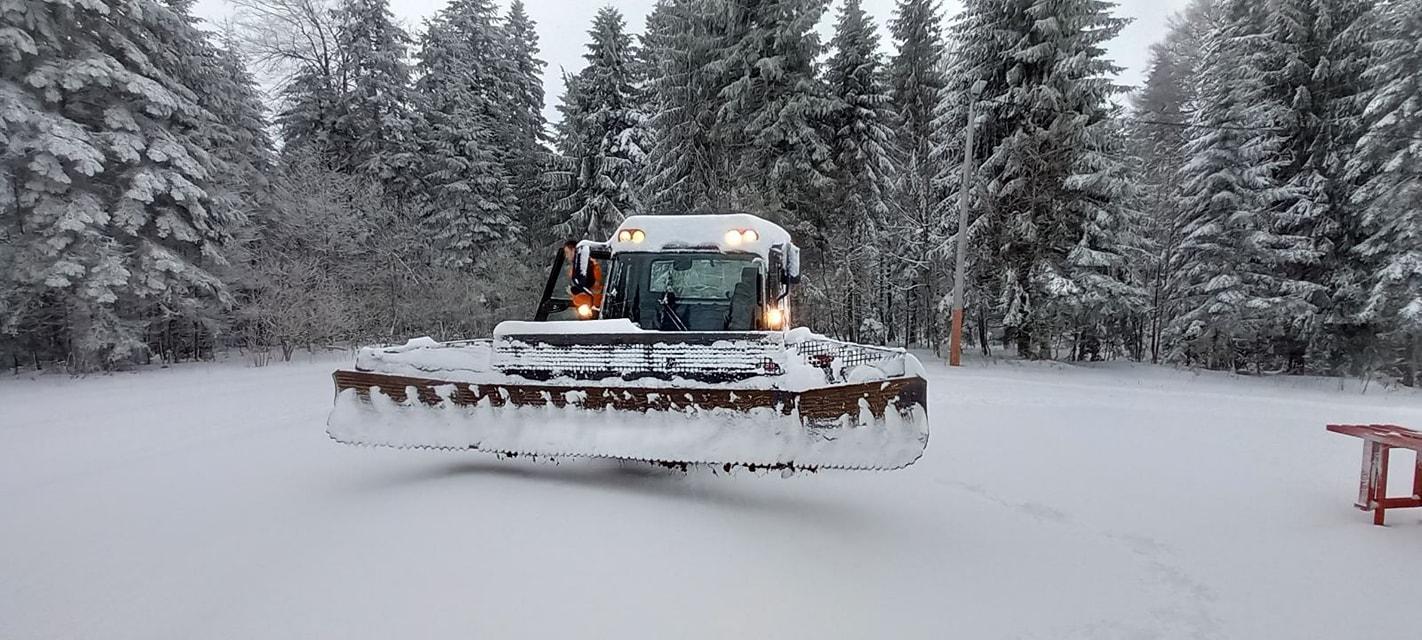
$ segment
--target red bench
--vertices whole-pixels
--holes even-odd
[[[1327,425],[1327,430],[1363,439],[1364,447],[1358,500],[1356,506],[1362,510],[1374,512],[1374,524],[1383,526],[1385,509],[1422,507],[1422,433],[1394,425],[1373,424],[1369,425]],[[1418,454],[1411,497],[1386,497],[1389,451],[1394,448],[1410,449]]]

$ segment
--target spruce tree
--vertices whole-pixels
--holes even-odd
[[[643,199],[651,211],[669,213],[699,210],[725,210],[731,207],[728,179],[729,151],[713,138],[720,102],[721,75],[713,64],[719,36],[726,28],[708,12],[708,0],[661,0],[648,17],[642,45],[647,59],[656,66],[647,84],[654,97],[652,115],[649,125],[653,140],[648,155]]]
[[[569,85],[564,104],[560,106],[565,122],[563,152],[550,176],[553,186],[565,192],[554,207],[564,216],[558,229],[566,238],[608,238],[625,217],[638,209],[637,169],[644,160],[642,124],[637,105],[631,38],[626,32],[623,18],[616,9],[602,8],[595,17],[584,57],[588,64]]]
[[[337,44],[343,55],[341,74],[345,81],[332,125],[338,136],[349,148],[333,149],[335,167],[348,172],[362,171],[377,179],[391,182],[398,187],[410,180],[412,120],[410,109],[410,71],[406,63],[406,50],[412,40],[395,21],[387,0],[344,0],[335,13]]]
[[[1179,295],[1183,311],[1172,324],[1178,353],[1190,361],[1230,369],[1244,364],[1239,355],[1249,356],[1259,368],[1274,336],[1283,334],[1291,320],[1308,311],[1298,292],[1307,290],[1307,285],[1290,280],[1286,271],[1306,249],[1300,238],[1279,234],[1266,202],[1276,188],[1283,140],[1274,126],[1280,116],[1278,106],[1264,98],[1268,86],[1260,80],[1268,66],[1269,49],[1264,25],[1265,14],[1246,0],[1225,0],[1206,39],[1197,88],[1201,106],[1194,116],[1186,150],[1190,158],[1181,170],[1181,181],[1187,195],[1181,245],[1175,259],[1184,281]]]
[[[906,344],[933,338],[932,306],[937,296],[932,290],[942,272],[937,265],[942,254],[933,254],[943,239],[944,219],[938,203],[940,195],[933,182],[943,160],[931,157],[940,125],[933,121],[945,86],[943,67],[945,51],[940,0],[899,0],[889,26],[896,51],[887,68],[888,82],[897,123],[895,164],[896,186],[892,200],[897,219],[893,227],[895,267],[882,273],[879,289],[887,294],[892,286],[903,290],[903,314],[898,313],[894,296],[888,296],[879,303],[887,316],[903,315],[905,319],[902,338]],[[949,126],[961,128],[961,122]]]
[[[547,228],[546,210],[540,178],[547,154],[544,144],[546,140],[544,109],[545,98],[542,75],[546,63],[539,58],[539,40],[534,21],[528,16],[522,0],[512,0],[504,20],[503,29],[507,41],[505,73],[510,75],[508,82],[509,95],[507,112],[502,123],[505,128],[503,144],[507,147],[505,164],[519,207],[518,222],[529,231]]]
[[[841,9],[831,44],[832,55],[828,61],[826,79],[832,105],[828,120],[830,124],[834,166],[833,212],[829,219],[835,230],[831,239],[840,267],[832,276],[844,295],[841,333],[857,337],[868,319],[870,328],[886,325],[888,318],[876,315],[877,301],[873,291],[887,245],[883,241],[889,214],[888,200],[892,195],[893,112],[882,74],[882,60],[874,27],[858,0],[847,0]]]
[[[491,243],[514,241],[520,232],[516,221],[517,203],[504,163],[499,134],[505,98],[509,95],[501,48],[507,41],[497,23],[493,4],[489,0],[454,0],[430,21],[420,44],[418,93],[419,105],[416,137],[423,155],[418,187],[423,193],[423,218],[432,238],[433,260],[439,264],[460,268],[469,267]]]
[[[53,2],[10,4],[0,16],[10,46],[0,60],[0,133],[9,212],[15,250],[7,258],[6,326],[10,330],[44,316],[59,323],[51,335],[65,344],[70,365],[79,370],[111,366],[144,349],[144,331],[149,321],[175,313],[187,314],[231,300],[225,285],[213,272],[225,263],[232,228],[241,223],[240,211],[216,206],[210,190],[220,170],[199,142],[212,137],[219,124],[185,80],[205,75],[192,66],[206,39],[183,14],[152,0],[94,3],[57,0]]]
[[[997,295],[1005,331],[1024,357],[1049,357],[1058,336],[1070,332],[1080,340],[1095,341],[1115,316],[1144,304],[1139,291],[1124,281],[1123,264],[1133,240],[1133,214],[1126,205],[1133,197],[1115,114],[1108,100],[1121,91],[1110,78],[1118,69],[1104,55],[1103,44],[1118,33],[1125,22],[1110,15],[1105,4],[1088,0],[974,0],[955,18],[954,83],[948,90],[958,98],[957,112],[943,121],[965,122],[969,86],[980,80],[986,84],[980,108],[982,126],[979,184],[985,186],[973,230],[990,248],[975,270],[992,276],[989,286]],[[960,141],[944,157],[963,157]]]
[[[1169,31],[1163,41],[1153,45],[1144,85],[1132,98],[1134,117],[1128,128],[1132,153],[1141,160],[1138,175],[1143,240],[1149,249],[1140,258],[1135,267],[1150,299],[1150,309],[1145,328],[1145,341],[1152,361],[1157,362],[1163,354],[1165,325],[1177,314],[1178,306],[1175,299],[1181,275],[1173,269],[1173,257],[1178,250],[1185,215],[1181,204],[1185,195],[1177,178],[1185,160],[1186,126],[1198,102],[1195,79],[1200,65],[1203,42],[1210,25],[1209,20],[1215,4],[1214,0],[1195,0],[1185,11],[1171,17]]]
[[[945,51],[941,22],[941,8],[939,0],[899,0],[889,27],[897,50],[887,69],[893,105],[897,112],[900,146],[904,154],[900,159],[901,171],[917,170],[917,185],[907,184],[908,189],[923,189],[934,176],[934,171],[926,166],[934,135],[934,119],[941,92],[946,84],[942,67]],[[905,176],[906,181],[916,176]]]
[[[831,151],[820,123],[831,107],[815,77],[815,60],[822,50],[815,28],[829,0],[751,0],[717,5],[721,13],[715,17],[729,27],[712,53],[711,70],[718,75],[717,107],[711,133],[715,141],[730,153],[727,178],[733,186],[733,207],[754,208],[782,218],[786,223],[807,222],[815,235],[823,227],[818,194],[830,185]]]
[[[1284,266],[1289,276],[1310,286],[1297,290],[1295,306],[1304,310],[1275,340],[1290,369],[1300,369],[1306,352],[1315,366],[1332,368],[1346,364],[1349,354],[1367,350],[1368,330],[1354,322],[1353,311],[1363,301],[1362,276],[1347,255],[1362,237],[1351,202],[1354,185],[1345,176],[1347,159],[1360,134],[1362,78],[1367,62],[1365,20],[1371,0],[1282,0],[1269,12],[1262,59],[1266,101],[1279,116],[1272,121],[1282,139],[1275,181],[1280,186],[1265,199],[1277,230],[1301,238],[1300,247]]]
[[[1352,198],[1361,208],[1361,224],[1366,236],[1351,252],[1365,273],[1365,299],[1356,314],[1359,322],[1366,323],[1380,333],[1404,382],[1413,386],[1422,385],[1422,205],[1422,95],[1422,78],[1416,71],[1422,67],[1422,4],[1401,2],[1383,5],[1379,11],[1376,35],[1371,46],[1371,64],[1363,76],[1371,89],[1367,92],[1363,122],[1366,128],[1359,140],[1348,173],[1362,184]]]

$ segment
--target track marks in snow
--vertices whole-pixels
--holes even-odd
[[[1030,637],[1051,638],[1080,638],[1085,639],[1178,637],[1173,633],[1165,633],[1166,628],[1173,629],[1191,638],[1214,638],[1222,627],[1212,608],[1218,597],[1215,590],[1185,569],[1169,546],[1149,536],[1115,531],[1083,523],[1071,514],[1041,502],[1010,500],[997,495],[978,484],[940,479],[934,480],[937,484],[962,491],[1017,515],[1047,526],[1054,526],[1079,537],[1104,541],[1133,556],[1155,585],[1175,596],[1161,599],[1164,603],[1151,611],[1158,624],[1148,628],[1104,620],[1065,630],[1055,630],[1044,635]]]

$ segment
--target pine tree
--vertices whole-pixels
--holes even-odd
[[[649,125],[653,141],[649,150],[643,199],[652,211],[672,213],[699,210],[726,210],[731,207],[730,186],[726,177],[729,165],[728,152],[712,135],[720,100],[721,77],[714,66],[717,41],[726,28],[708,12],[709,0],[660,0],[648,18],[642,44],[647,59],[655,64],[655,71],[648,84],[655,100]]]
[[[215,117],[183,81],[204,74],[191,66],[205,36],[192,27],[185,15],[153,0],[95,3],[58,0],[46,3],[10,4],[0,14],[9,47],[0,63],[0,112],[4,167],[15,248],[7,269],[6,327],[10,332],[43,316],[58,321],[54,336],[65,342],[70,365],[79,371],[114,365],[145,349],[143,332],[148,321],[230,301],[226,287],[212,272],[225,263],[231,229],[241,223],[240,212],[215,206],[210,189],[216,177],[213,156],[198,144],[218,129]]]
[[[1363,184],[1352,197],[1362,207],[1361,224],[1367,236],[1351,250],[1366,273],[1366,297],[1357,314],[1358,320],[1380,330],[1391,352],[1399,356],[1399,371],[1408,385],[1422,385],[1422,205],[1422,109],[1422,78],[1416,71],[1422,67],[1422,4],[1399,2],[1380,6],[1370,65],[1363,76],[1370,87],[1363,116],[1366,131],[1359,140],[1348,173]]]
[[[1197,90],[1201,106],[1194,116],[1186,150],[1191,159],[1181,168],[1181,180],[1187,195],[1183,236],[1175,267],[1185,278],[1181,290],[1182,312],[1171,325],[1178,342],[1176,349],[1185,359],[1215,367],[1237,368],[1240,353],[1252,356],[1258,368],[1273,336],[1285,334],[1293,318],[1307,312],[1298,293],[1308,286],[1288,279],[1286,270],[1305,249],[1299,238],[1277,234],[1266,202],[1276,187],[1283,141],[1273,126],[1279,117],[1278,108],[1263,97],[1267,86],[1259,80],[1268,66],[1268,46],[1263,13],[1246,0],[1226,0],[1221,6],[1206,41]]]
[[[1050,357],[1057,336],[1070,331],[1077,344],[1096,341],[1113,317],[1144,304],[1139,291],[1124,281],[1125,254],[1133,243],[1130,180],[1125,171],[1121,135],[1109,100],[1121,90],[1109,79],[1118,69],[1104,57],[1103,44],[1118,33],[1125,22],[1110,15],[1106,4],[1089,0],[974,0],[955,18],[954,83],[948,91],[966,101],[972,82],[985,81],[980,110],[982,157],[978,180],[985,186],[971,233],[983,239],[988,253],[973,270],[992,275],[991,290],[997,292],[1005,331],[1024,357]],[[943,122],[966,122],[965,104]],[[939,152],[946,157],[962,157],[961,141],[955,151]]]
[[[886,295],[879,303],[887,318],[896,315],[895,300],[890,293],[892,285],[903,289],[904,322],[902,338],[905,344],[927,340],[937,343],[931,308],[938,296],[933,290],[941,275],[934,252],[943,239],[943,217],[938,205],[940,196],[933,184],[941,159],[931,158],[939,125],[933,121],[946,83],[943,71],[945,50],[940,0],[899,0],[889,25],[896,51],[887,69],[890,92],[897,122],[895,163],[896,185],[892,200],[897,219],[891,233],[897,251],[893,254],[897,265],[892,271],[881,272],[879,289]]]
[[[1283,0],[1272,8],[1266,27],[1263,79],[1267,88],[1264,99],[1279,116],[1276,123],[1282,142],[1275,181],[1280,185],[1266,200],[1276,229],[1302,239],[1300,246],[1285,267],[1290,278],[1310,284],[1295,294],[1304,315],[1293,322],[1293,329],[1278,336],[1279,349],[1286,352],[1291,370],[1302,367],[1305,350],[1318,366],[1342,366],[1350,353],[1367,350],[1367,328],[1354,324],[1352,310],[1362,303],[1362,274],[1353,269],[1348,254],[1361,238],[1351,204],[1353,185],[1344,175],[1347,159],[1360,134],[1362,76],[1366,63],[1364,18],[1371,5],[1370,0]]]
[[[522,0],[512,0],[505,18],[503,28],[508,43],[505,51],[510,94],[507,113],[504,124],[508,126],[503,143],[507,148],[506,168],[519,206],[518,222],[529,231],[547,228],[546,209],[540,175],[547,155],[544,110],[545,98],[542,77],[545,62],[539,58],[539,41],[534,22],[528,15]],[[546,242],[552,238],[542,238]]]
[[[631,38],[626,32],[623,17],[615,9],[603,8],[596,15],[584,57],[588,64],[569,85],[564,105],[559,106],[565,120],[563,153],[550,177],[554,186],[567,192],[557,201],[555,209],[567,217],[559,225],[559,232],[566,237],[608,238],[623,219],[638,208],[637,168],[644,162],[642,123],[637,106]]]
[[[711,70],[719,76],[715,116],[712,138],[730,152],[727,178],[733,186],[733,207],[761,210],[788,223],[805,222],[813,235],[825,226],[817,205],[820,191],[830,186],[831,152],[820,123],[831,107],[815,77],[815,60],[822,49],[815,28],[829,0],[751,0],[720,5],[718,19],[730,26],[713,53]]]
[[[410,179],[412,120],[410,109],[410,71],[405,61],[407,48],[412,40],[395,21],[387,0],[344,0],[335,13],[337,44],[343,55],[341,74],[345,84],[332,125],[338,136],[350,148],[333,150],[335,167],[348,172],[363,171],[378,179],[403,185]]]
[[[907,185],[908,189],[924,188],[935,175],[926,165],[934,136],[934,119],[941,92],[946,84],[942,68],[945,50],[941,25],[941,9],[939,0],[899,0],[889,27],[897,50],[888,68],[890,90],[900,129],[900,145],[905,155],[900,159],[901,170],[917,169],[919,186]]]
[[[1181,275],[1171,269],[1180,241],[1184,215],[1181,205],[1184,194],[1177,177],[1184,163],[1186,138],[1184,128],[1198,102],[1195,83],[1214,0],[1195,0],[1185,11],[1172,17],[1169,31],[1164,40],[1152,46],[1145,84],[1132,98],[1134,119],[1129,129],[1132,154],[1140,158],[1139,183],[1143,240],[1149,249],[1135,265],[1139,280],[1151,297],[1145,340],[1152,362],[1158,362],[1163,353],[1165,326],[1177,313],[1176,295]]]
[[[419,186],[424,195],[424,220],[431,233],[436,263],[453,267],[468,268],[490,243],[514,240],[519,232],[516,218],[517,204],[505,166],[499,136],[504,97],[509,96],[500,48],[507,40],[495,21],[494,7],[489,0],[454,0],[430,22],[421,42],[419,61],[420,79],[416,86],[420,102],[417,136],[424,159]]]
[[[889,212],[887,201],[892,195],[893,112],[882,76],[882,62],[875,31],[859,0],[847,0],[841,9],[831,47],[833,53],[828,63],[826,78],[832,105],[829,116],[834,164],[833,229],[839,230],[831,239],[840,269],[832,275],[844,304],[843,327],[835,332],[856,337],[867,319],[870,327],[884,326],[889,319],[875,314],[873,292],[882,261],[882,252],[890,248],[882,242]]]

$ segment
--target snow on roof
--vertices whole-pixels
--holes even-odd
[[[793,243],[790,234],[774,223],[750,214],[735,213],[730,214],[666,215],[638,215],[627,217],[609,241],[613,251],[658,251],[683,248],[713,249],[725,252],[747,252],[766,257],[772,245]],[[629,239],[620,239],[622,230],[644,232],[643,240],[639,242]],[[743,235],[733,238],[728,237],[728,231],[754,231],[755,239],[750,241]]]

